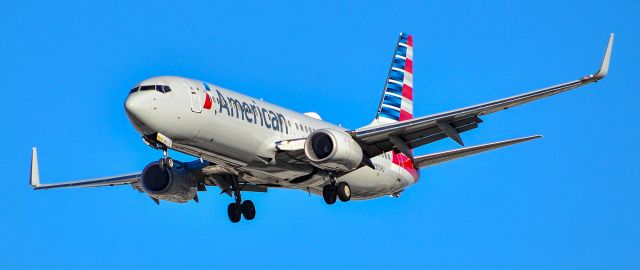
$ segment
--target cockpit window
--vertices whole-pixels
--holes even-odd
[[[142,91],[155,90],[162,93],[166,93],[171,91],[170,87],[165,85],[144,85],[140,87],[139,86],[139,91]],[[129,92],[132,93],[138,91],[138,89],[137,87],[133,89]]]
[[[171,91],[170,87],[165,85],[157,85],[156,88],[156,90],[162,92],[162,93],[166,93]]]
[[[140,91],[156,90],[155,89],[155,85],[144,85],[140,87]]]
[[[129,94],[133,93],[137,91],[138,91],[139,86],[136,86],[130,90]]]

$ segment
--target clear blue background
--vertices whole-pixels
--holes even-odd
[[[211,1],[90,3],[86,1],[4,2],[0,18],[1,150],[0,269],[170,269],[294,268],[299,269],[375,268],[498,269],[640,269],[639,128],[635,120],[639,116],[640,10],[639,1],[550,1],[523,2],[519,1],[475,1],[464,3],[445,1],[317,1],[215,3]],[[396,38],[400,30],[415,34],[415,115],[425,115],[499,98],[579,78],[597,70],[610,32],[616,32],[610,76],[598,84],[486,117],[478,129],[462,135],[468,145],[534,134],[546,135],[543,139],[421,170],[423,179],[397,199],[387,198],[325,206],[323,198],[292,190],[271,190],[265,194],[246,194],[257,204],[258,216],[253,222],[230,223],[225,215],[229,198],[212,189],[200,196],[200,203],[155,205],[148,197],[127,187],[33,191],[28,186],[30,147],[39,146],[41,174],[44,182],[68,180],[138,171],[162,154],[144,145],[124,115],[123,102],[130,87],[149,76],[177,75],[201,79],[300,111],[316,111],[328,120],[353,128],[368,124],[375,113]],[[458,147],[446,140],[420,148],[420,154]]]

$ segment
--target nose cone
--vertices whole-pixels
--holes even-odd
[[[128,115],[133,117],[140,118],[144,117],[148,112],[148,105],[143,96],[143,95],[137,93],[131,94],[133,95],[128,96],[125,102],[125,110]]]
[[[149,109],[150,105],[148,100],[143,93],[133,93],[126,98],[125,105],[125,111],[128,117],[132,124],[140,133],[145,134],[149,132],[148,124],[150,111]]]

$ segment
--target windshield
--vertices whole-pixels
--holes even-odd
[[[138,91],[145,91],[154,90],[162,93],[166,93],[171,91],[170,87],[165,85],[145,85],[141,86],[137,86],[131,89],[129,93],[130,94],[131,94]]]

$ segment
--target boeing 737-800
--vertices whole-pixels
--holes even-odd
[[[448,137],[464,146],[460,133],[477,128],[482,116],[570,90],[598,81],[607,75],[613,40],[613,33],[609,39],[600,69],[593,74],[568,82],[511,97],[427,116],[413,118],[413,37],[403,32],[398,38],[380,102],[373,122],[361,128],[349,129],[324,121],[315,113],[299,113],[204,81],[172,76],[155,77],[144,80],[130,90],[124,105],[127,117],[147,145],[163,152],[164,157],[145,166],[141,172],[103,178],[48,184],[42,184],[40,180],[36,147],[32,149],[30,184],[35,190],[74,187],[98,187],[120,185],[130,185],[156,202],[165,201],[183,203],[193,200],[198,202],[198,193],[215,186],[235,200],[228,205],[228,218],[235,223],[242,219],[252,220],[257,213],[251,200],[242,200],[241,192],[265,192],[270,188],[289,188],[322,195],[326,204],[334,204],[338,199],[343,202],[375,198],[387,195],[398,197],[405,189],[418,181],[421,168],[502,147],[540,138],[536,135],[414,157],[413,149]],[[168,156],[169,149],[195,156],[196,160],[188,162],[177,161]]]

